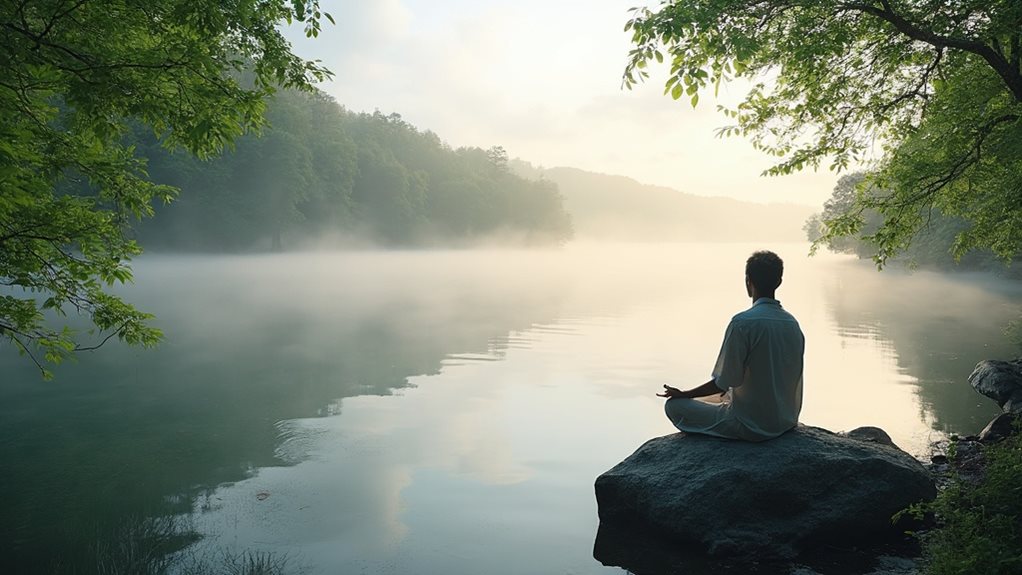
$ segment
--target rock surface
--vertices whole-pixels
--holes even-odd
[[[891,447],[896,447],[891,437],[881,428],[870,426],[862,426],[840,434],[847,437],[864,441],[867,441],[884,445]]]
[[[916,501],[932,499],[937,494],[932,477],[913,457],[894,447],[846,437],[818,428],[800,426],[780,437],[760,444],[679,433],[649,440],[627,459],[597,478],[595,487],[601,526],[652,533],[716,556],[768,558],[790,558],[817,544],[847,545],[900,536],[903,530],[892,526],[891,516]]]
[[[1002,413],[991,421],[988,424],[979,435],[979,441],[986,442],[992,442],[1001,440],[1006,438],[1013,434],[1016,420],[1021,416],[1015,413]]]
[[[984,360],[978,363],[969,378],[969,383],[980,393],[994,400],[1005,412],[1022,413],[1022,358],[1009,361],[995,360]]]

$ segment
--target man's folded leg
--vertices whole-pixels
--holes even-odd
[[[667,416],[679,430],[691,433],[708,433],[716,435],[713,431],[725,417],[728,406],[722,403],[713,404],[693,399],[681,398],[672,398],[665,402],[665,411]]]

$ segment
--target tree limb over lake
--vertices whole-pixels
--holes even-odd
[[[757,148],[782,159],[763,173],[777,176],[826,163],[834,171],[865,162],[876,145],[882,148],[848,211],[824,222],[824,240],[847,235],[861,235],[876,248],[872,256],[879,266],[907,247],[930,220],[931,211],[966,220],[970,225],[958,234],[952,250],[957,258],[972,248],[989,248],[1006,260],[1022,251],[1022,4],[1008,1],[954,4],[933,0],[874,0],[858,1],[699,0],[664,3],[657,11],[638,7],[624,28],[634,33],[623,85],[630,87],[648,77],[647,64],[666,60],[672,65],[664,90],[677,100],[685,94],[695,106],[702,91],[738,77],[754,81],[743,102],[732,109],[718,107],[735,124],[722,128],[719,134],[747,136]],[[883,215],[883,224],[864,235],[865,216],[870,210]]]
[[[48,0],[5,2],[0,9],[0,194],[0,310],[0,336],[28,356],[48,375],[43,365],[96,345],[78,342],[71,330],[46,326],[43,314],[74,311],[88,316],[97,330],[96,344],[114,336],[131,344],[153,345],[162,334],[147,324],[149,316],[107,292],[110,285],[132,280],[128,261],[141,250],[126,233],[130,222],[152,214],[154,202],[171,200],[176,190],[149,182],[144,164],[123,141],[130,120],[141,123],[171,148],[182,148],[203,158],[217,153],[245,131],[262,126],[263,100],[279,86],[307,89],[330,73],[316,63],[297,58],[278,28],[283,22],[304,24],[307,36],[318,36],[324,14],[317,0],[273,0],[257,3],[163,0],[142,3]],[[90,189],[87,195],[68,192],[80,184]]]

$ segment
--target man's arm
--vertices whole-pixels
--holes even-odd
[[[724,392],[716,384],[716,380],[712,379],[707,382],[695,388],[689,390],[683,391],[665,384],[664,387],[665,391],[656,395],[667,398],[686,398],[691,399],[723,394]]]

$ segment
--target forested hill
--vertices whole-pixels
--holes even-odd
[[[151,179],[181,189],[177,201],[157,208],[156,216],[137,225],[138,240],[146,248],[215,251],[233,251],[300,248],[312,245],[335,246],[370,243],[387,246],[464,245],[496,239],[534,245],[561,242],[571,237],[571,223],[554,182],[526,180],[510,172],[503,148],[450,148],[433,132],[419,130],[395,115],[352,113],[321,92],[281,91],[269,102],[266,115],[269,123],[260,137],[247,135],[238,139],[234,148],[209,161],[197,160],[187,153],[169,153],[151,136],[140,130],[133,136],[136,154],[147,159]]]
[[[642,184],[630,178],[589,172],[577,169],[562,167],[542,169],[517,160],[512,162],[513,171],[525,177],[556,184],[564,198],[566,208],[572,217],[576,236],[580,238],[650,241],[804,241],[803,223],[813,211],[811,207],[792,204],[760,204],[719,197],[706,197],[683,193],[674,189]]]

